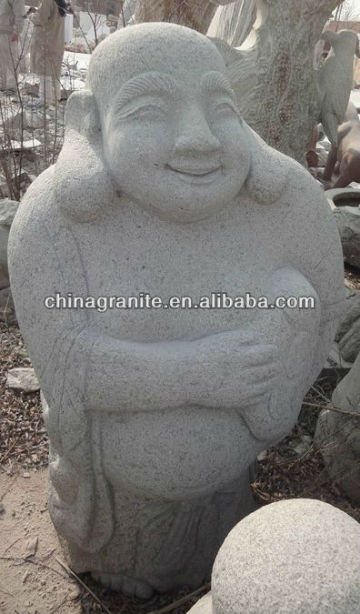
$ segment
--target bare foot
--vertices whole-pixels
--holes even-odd
[[[140,580],[119,574],[113,574],[101,572],[94,572],[90,575],[97,581],[115,591],[121,591],[124,595],[137,597],[141,599],[149,599],[155,590],[147,583]]]

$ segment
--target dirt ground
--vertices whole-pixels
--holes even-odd
[[[185,603],[181,603],[190,591],[185,588],[177,593],[164,596],[155,596],[147,602],[129,598],[102,587],[93,581],[89,574],[82,574],[81,578],[73,577],[64,559],[58,539],[47,510],[47,468],[41,468],[28,471],[19,470],[13,475],[8,475],[3,471],[0,475],[0,614],[101,614],[130,614],[141,613],[161,614],[162,609],[180,600],[179,606],[170,609],[175,614],[184,614],[205,591],[187,599]]]
[[[47,511],[47,469],[23,471],[11,477],[5,473],[0,473],[0,531],[1,535],[0,558],[0,614],[48,614],[53,613],[80,614],[82,610],[79,599],[81,593],[75,581],[69,577],[58,561],[63,559],[59,543]]]

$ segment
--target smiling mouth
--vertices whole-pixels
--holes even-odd
[[[176,168],[169,165],[168,166],[171,170],[179,173],[188,175],[193,176],[206,176],[211,174],[219,170],[220,170],[221,166],[214,167],[210,168],[202,169],[190,168],[192,169],[184,168]]]
[[[197,182],[206,183],[213,180],[216,177],[222,172],[222,165],[218,166],[209,168],[190,168],[174,167],[167,165],[168,169],[178,174],[180,178],[192,182]]]

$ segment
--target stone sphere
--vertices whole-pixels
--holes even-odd
[[[345,513],[324,502],[308,499],[294,499],[275,503],[262,508],[243,519],[228,535],[219,551],[214,565],[212,577],[213,614],[360,614],[360,524]]]

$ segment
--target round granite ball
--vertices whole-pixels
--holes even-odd
[[[212,577],[213,614],[360,614],[360,524],[344,512],[324,502],[308,499],[293,499],[275,503],[262,508],[243,519],[228,535],[219,551],[214,565]]]

